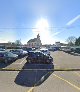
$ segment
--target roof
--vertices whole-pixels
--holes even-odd
[[[46,48],[42,48],[39,50],[49,50]]]
[[[33,42],[37,41],[37,38],[33,38],[35,39],[31,39],[27,42]]]

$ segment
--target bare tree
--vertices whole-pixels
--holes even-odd
[[[80,37],[78,37],[75,42],[76,47],[77,46],[80,46]]]
[[[16,40],[15,43],[17,45],[21,45],[21,43],[22,45],[21,40]]]
[[[69,46],[74,46],[75,45],[76,37],[72,36],[71,36],[67,38],[66,42],[67,42]]]

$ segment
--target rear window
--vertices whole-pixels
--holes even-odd
[[[29,52],[28,54],[29,56],[33,56],[34,54],[34,52]]]
[[[47,52],[47,50],[40,50],[43,52]]]

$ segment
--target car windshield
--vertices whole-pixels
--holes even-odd
[[[80,0],[0,0],[0,92],[80,92]]]

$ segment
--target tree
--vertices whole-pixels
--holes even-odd
[[[80,46],[80,37],[76,39],[75,44],[76,46]]]
[[[72,36],[71,36],[67,38],[66,42],[68,42],[68,45],[71,46],[75,45],[76,37]]]
[[[22,40],[16,40],[15,43],[15,45],[19,45],[18,46],[22,44],[21,41]]]

